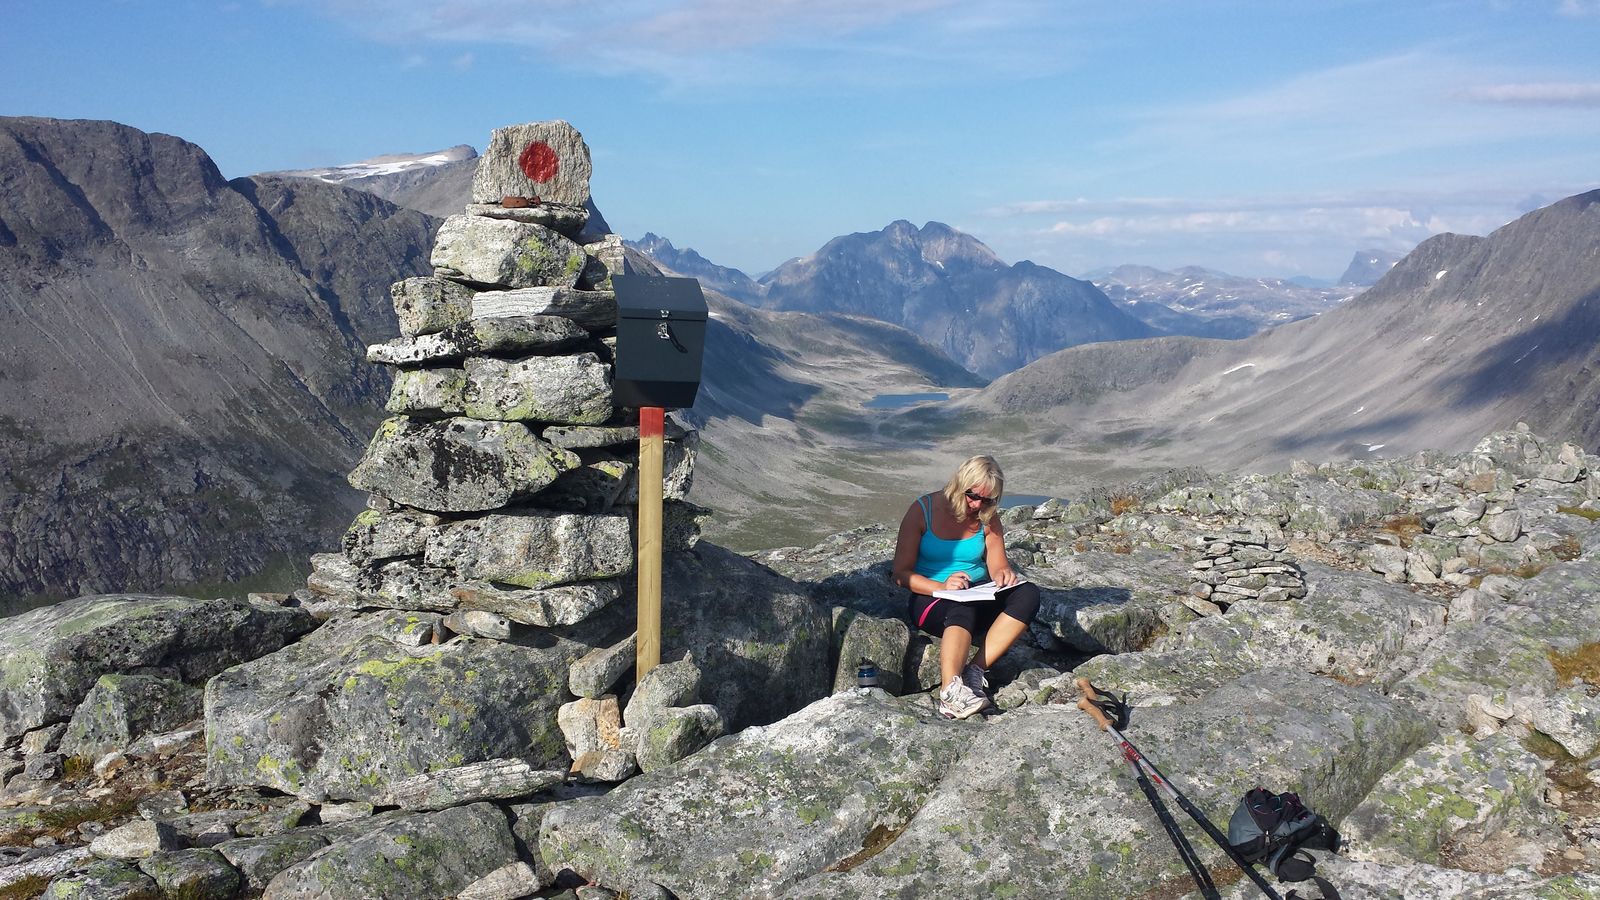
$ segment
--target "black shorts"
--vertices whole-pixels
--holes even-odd
[[[1028,625],[1037,616],[1040,600],[1039,588],[1030,581],[997,591],[995,600],[967,603],[962,603],[926,595],[911,594],[908,599],[908,617],[914,626],[932,635],[941,636],[947,626],[953,625],[965,628],[970,633],[976,635],[986,632],[1002,612]]]

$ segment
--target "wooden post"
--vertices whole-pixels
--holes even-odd
[[[637,576],[637,603],[636,680],[641,681],[660,661],[663,487],[664,425],[664,408],[644,407],[639,410],[639,449],[636,570]]]

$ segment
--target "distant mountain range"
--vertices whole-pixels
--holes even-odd
[[[392,281],[425,272],[435,220],[359,191],[313,181],[260,177],[224,180],[205,151],[183,140],[104,122],[0,117],[0,403],[0,608],[25,597],[229,582],[305,569],[307,553],[328,547],[364,500],[342,480],[381,417],[388,376],[364,361],[364,347],[397,334],[386,289]]]
[[[662,265],[681,275],[696,278],[703,286],[748,304],[759,305],[764,292],[763,286],[742,271],[712,263],[692,249],[678,249],[666,238],[648,232],[639,240],[624,243],[648,255]]]
[[[957,420],[969,421],[981,410],[1013,420],[1018,414],[1046,429],[1070,423],[1079,434],[1117,435],[1106,453],[1229,468],[1286,464],[1289,459],[1402,455],[1426,448],[1459,450],[1486,432],[1525,420],[1542,433],[1578,440],[1592,450],[1600,441],[1600,260],[1600,191],[1572,197],[1527,215],[1483,237],[1440,234],[1419,245],[1362,295],[1331,312],[1235,342],[1171,339],[1068,349],[1008,375],[949,410]]]
[[[327,167],[263,173],[261,177],[279,177],[309,179],[345,186],[381,197],[397,205],[441,218],[461,212],[470,195],[471,182],[477,165],[478,153],[473,147],[465,144],[427,153],[384,155],[352,163]]]
[[[1266,328],[1321,314],[1354,297],[1360,289],[1305,287],[1284,279],[1245,278],[1199,267],[1184,267],[1172,273],[1144,266],[1125,265],[1089,274],[1088,278],[1120,307],[1160,328],[1163,333],[1206,337],[1243,338]]]

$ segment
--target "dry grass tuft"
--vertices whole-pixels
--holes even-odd
[[[1380,526],[1382,531],[1388,532],[1397,536],[1401,547],[1409,549],[1414,538],[1426,531],[1421,518],[1414,513],[1394,517],[1386,521]]]
[[[36,898],[42,896],[52,879],[50,876],[37,875],[25,877],[6,886],[0,886],[0,900],[26,900],[26,898]]]
[[[1550,551],[1559,561],[1570,561],[1578,559],[1582,554],[1582,546],[1575,536],[1569,535],[1562,538]]]
[[[1600,643],[1588,643],[1569,651],[1560,651],[1553,648],[1546,652],[1560,683],[1578,681],[1591,686],[1600,686]]]

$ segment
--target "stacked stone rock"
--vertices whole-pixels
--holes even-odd
[[[1281,538],[1266,535],[1259,531],[1237,529],[1207,534],[1203,557],[1194,564],[1195,580],[1183,602],[1202,616],[1221,614],[1232,604],[1247,599],[1275,601],[1304,597],[1307,591],[1303,575]]]
[[[631,271],[659,274],[640,257],[626,257],[621,239],[589,213],[589,152],[579,132],[563,121],[498,128],[479,164],[467,212],[445,219],[432,250],[433,276],[400,280],[391,290],[402,337],[369,348],[368,360],[397,368],[384,421],[348,481],[371,495],[368,507],[345,534],[342,552],[317,555],[301,603],[313,608],[389,608],[423,613],[397,635],[402,644],[438,643],[456,634],[507,641],[526,628],[561,628],[588,620],[624,593],[623,579],[634,569],[632,507],[637,501],[637,413],[615,406],[612,387],[617,307],[611,276]],[[608,694],[632,663],[632,638],[575,662],[570,689],[582,699],[582,709],[561,711],[570,751],[598,776],[620,779],[632,771],[631,754],[594,756],[595,751],[620,750],[618,701]],[[669,422],[665,458],[665,550],[687,549],[697,541],[700,510],[685,503],[698,435]]]
[[[627,268],[620,237],[589,228],[589,153],[578,132],[563,121],[498,128],[478,168],[467,213],[447,218],[432,249],[434,276],[405,279],[391,289],[402,337],[368,349],[369,360],[397,367],[386,420],[348,480],[372,495],[368,509],[347,532],[342,553],[314,556],[309,592],[334,604],[448,612],[446,627],[488,638],[506,638],[511,623],[545,627],[574,624],[620,596],[619,578],[633,569],[629,505],[636,501],[637,418],[614,405],[611,385],[616,303],[609,278]],[[666,498],[680,508],[692,474],[695,435],[677,427],[668,432]],[[681,548],[697,539],[692,525],[670,535]]]

